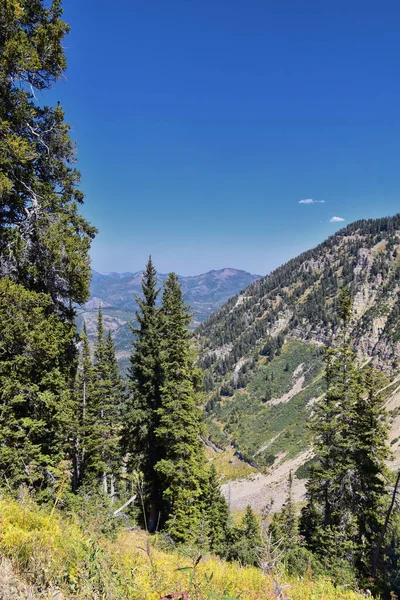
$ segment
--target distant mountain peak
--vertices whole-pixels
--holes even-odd
[[[90,339],[93,341],[95,334],[96,312],[102,305],[105,322],[105,328],[110,330],[116,344],[119,359],[123,362],[131,352],[132,336],[128,323],[135,322],[137,306],[136,297],[141,295],[141,288],[143,271],[118,273],[119,272],[99,272],[92,269],[91,296],[78,316],[78,323],[81,327],[84,319],[87,324]],[[185,301],[191,308],[193,315],[192,325],[195,327],[206,319],[231,297],[257,279],[258,277],[244,271],[231,268],[224,268],[206,273],[187,277],[179,276]],[[161,288],[167,276],[158,272],[158,281]],[[161,294],[157,300],[161,302]]]

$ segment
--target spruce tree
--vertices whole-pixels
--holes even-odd
[[[22,483],[46,496],[46,489],[53,494],[69,467],[65,463],[68,447],[67,434],[69,430],[66,425],[72,421],[72,400],[69,373],[65,366],[69,364],[71,342],[75,332],[51,313],[52,301],[48,295],[30,291],[6,278],[0,281],[0,479],[8,488],[17,489]]]
[[[106,339],[106,356],[108,368],[108,375],[110,383],[110,395],[108,401],[108,410],[106,410],[106,418],[108,426],[108,437],[109,441],[108,446],[107,460],[109,479],[109,492],[112,504],[115,500],[115,498],[119,491],[121,474],[121,446],[122,420],[124,416],[121,411],[122,409],[122,398],[123,386],[118,364],[115,345],[109,330]]]
[[[140,309],[136,314],[138,325],[136,329],[132,329],[134,335],[133,348],[128,375],[130,386],[123,438],[124,447],[129,457],[128,468],[131,472],[135,470],[142,474],[144,485],[143,490],[146,522],[151,532],[155,529],[159,520],[162,501],[162,494],[158,473],[155,468],[162,455],[158,440],[155,433],[158,426],[158,411],[161,405],[161,397],[162,373],[160,339],[161,331],[160,310],[156,305],[158,294],[156,272],[150,256],[143,275],[142,282],[142,290],[143,298],[136,298]]]
[[[225,498],[222,494],[215,465],[212,463],[208,476],[207,490],[204,508],[208,527],[208,531],[209,546],[211,551],[223,556],[227,553],[227,544],[229,511],[228,504]]]
[[[309,547],[323,558],[328,557],[340,564],[357,568],[359,575],[365,575],[371,562],[372,544],[374,529],[381,522],[386,470],[384,460],[387,455],[385,414],[370,378],[367,379],[368,392],[350,340],[352,307],[349,291],[345,289],[341,295],[340,316],[343,324],[336,346],[327,350],[326,363],[327,391],[325,397],[316,407],[316,416],[313,424],[314,436],[314,446],[318,462],[312,470],[307,486],[307,504],[302,512],[301,529]]]
[[[355,493],[354,512],[357,519],[357,533],[355,541],[357,550],[356,565],[358,572],[366,578],[371,575],[371,570],[373,555],[379,536],[383,528],[387,486],[390,478],[386,462],[390,454],[387,443],[388,433],[387,415],[382,397],[378,390],[378,380],[372,368],[368,368],[364,378],[364,393],[359,397],[355,412],[355,420],[353,427],[356,437],[353,448],[356,472],[354,478],[354,487]]]
[[[116,480],[119,476],[120,466],[120,420],[121,384],[117,370],[114,345],[110,336],[105,338],[102,311],[99,307],[97,329],[97,336],[94,348],[92,393],[86,411],[85,439],[83,440],[86,450],[85,470],[86,474],[85,484],[102,490],[104,494],[113,498]]]
[[[165,283],[162,304],[163,325],[162,340],[163,384],[161,390],[161,405],[158,411],[159,423],[156,434],[165,456],[155,466],[160,478],[167,521],[166,525],[174,539],[182,543],[199,535],[201,528],[205,485],[204,452],[200,435],[202,431],[201,412],[199,406],[198,392],[201,378],[196,367],[189,328],[191,316],[183,300],[181,288],[176,274],[170,273]]]
[[[89,417],[91,405],[93,401],[93,385],[94,377],[89,340],[87,334],[86,324],[84,321],[83,330],[80,337],[81,341],[80,355],[75,384],[75,418],[73,422],[74,430],[73,434],[74,444],[72,455],[73,455],[73,467],[74,471],[73,486],[75,493],[85,479],[86,472],[87,454],[87,448],[88,440],[92,432]]]
[[[354,549],[351,543],[354,533],[354,520],[351,508],[353,501],[353,494],[350,480],[354,465],[351,449],[352,440],[350,424],[354,421],[356,403],[362,390],[359,371],[357,367],[355,353],[350,343],[351,301],[348,290],[344,290],[341,300],[340,315],[343,324],[336,347],[328,349],[326,355],[326,370],[325,375],[328,389],[324,398],[316,407],[316,416],[313,424],[315,452],[318,460],[307,486],[307,495],[308,503],[303,512],[303,520],[308,523],[304,534],[311,548],[323,553],[338,553],[342,555],[353,555]],[[309,511],[313,513],[312,519]]]

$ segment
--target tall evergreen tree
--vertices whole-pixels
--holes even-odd
[[[183,299],[180,285],[176,274],[170,273],[165,283],[162,304],[163,323],[162,342],[163,382],[161,390],[161,406],[157,412],[159,419],[156,434],[165,455],[156,465],[156,470],[160,477],[167,520],[167,526],[176,541],[186,541],[200,532],[202,517],[202,505],[205,487],[204,452],[200,436],[202,429],[201,416],[197,392],[200,385],[200,374],[195,364],[189,328],[191,317]]]
[[[122,396],[123,386],[118,364],[115,345],[110,332],[107,333],[105,345],[110,389],[110,394],[108,400],[108,409],[105,414],[108,427],[108,440],[109,438],[107,461],[107,469],[109,476],[109,492],[113,503],[119,487],[121,471],[121,445],[122,423],[123,414],[121,413],[122,405]]]
[[[208,526],[208,537],[210,550],[220,555],[224,555],[227,551],[229,510],[227,501],[222,494],[215,465],[212,463],[208,476],[208,480],[207,491],[205,501],[205,513]]]
[[[59,104],[55,107],[44,106],[35,96],[35,90],[42,92],[50,88],[62,75],[67,66],[62,41],[70,27],[61,19],[62,11],[60,0],[54,0],[48,8],[43,0],[10,0],[1,4],[0,13],[0,197],[0,275],[7,275],[30,290],[48,293],[60,314],[70,316],[69,302],[84,302],[89,294],[90,269],[89,246],[95,231],[79,214],[77,207],[83,200],[83,193],[77,188],[80,178],[79,172],[73,167],[75,148],[69,137],[69,125],[64,122],[64,112]]]
[[[74,167],[75,151],[61,106],[49,107],[36,98],[35,92],[48,90],[63,74],[66,67],[63,39],[70,27],[61,20],[62,12],[60,0],[48,3],[41,0],[12,0],[0,3],[0,276],[4,278],[2,300],[19,306],[19,314],[13,314],[13,306],[2,306],[3,316],[8,313],[9,321],[1,333],[0,370],[4,378],[1,393],[1,412],[9,427],[8,431],[0,421],[5,441],[15,449],[15,455],[1,443],[4,473],[9,481],[19,479],[36,487],[54,487],[56,479],[56,465],[69,455],[68,441],[73,420],[71,391],[76,365],[76,335],[73,304],[85,302],[89,295],[90,268],[89,247],[96,230],[79,214],[78,206],[84,199],[78,187],[80,176]],[[22,324],[30,327],[22,335]],[[11,286],[10,280],[23,287]]]
[[[115,350],[111,337],[105,338],[102,311],[99,307],[97,330],[97,336],[94,349],[93,372],[90,401],[86,407],[85,434],[83,441],[85,448],[85,485],[100,487],[104,494],[108,494],[113,497],[116,481],[120,468],[120,427],[121,384],[116,367]]]
[[[160,310],[156,305],[158,294],[156,272],[150,256],[143,275],[142,282],[143,298],[137,298],[140,311],[136,313],[138,324],[137,329],[132,329],[134,335],[133,348],[128,375],[130,383],[130,392],[127,404],[123,444],[129,455],[129,470],[140,470],[144,481],[143,498],[145,507],[146,519],[149,528],[152,532],[158,523],[162,500],[162,491],[160,485],[158,473],[154,468],[162,456],[158,440],[155,433],[158,426],[158,411],[161,405],[161,397],[162,373],[160,339],[161,329]]]
[[[94,377],[89,340],[87,334],[86,324],[84,321],[83,330],[80,337],[81,339],[81,345],[79,361],[75,384],[75,418],[73,422],[74,429],[73,436],[74,441],[73,454],[73,467],[74,471],[73,486],[73,491],[76,491],[85,479],[86,472],[87,454],[87,448],[88,440],[91,434],[90,428],[89,409],[93,400],[93,385]]]
[[[356,404],[362,390],[359,371],[356,365],[355,354],[350,342],[351,302],[349,292],[345,289],[341,299],[340,314],[343,324],[336,347],[327,350],[326,359],[326,370],[327,392],[324,398],[316,407],[316,416],[313,426],[315,452],[319,460],[308,483],[307,492],[308,503],[303,512],[303,521],[308,523],[304,533],[311,548],[324,552],[339,552],[352,554],[353,550],[347,546],[354,534],[354,521],[351,509],[353,502],[352,489],[349,478],[352,473],[354,464],[351,453],[351,445],[354,441],[350,436],[350,425],[354,420]]]
[[[384,491],[386,470],[383,459],[387,456],[385,416],[379,398],[375,393],[371,378],[367,378],[368,392],[350,340],[352,307],[350,295],[347,289],[341,294],[340,315],[343,325],[337,345],[326,352],[326,378],[328,388],[324,399],[316,407],[316,416],[313,426],[315,436],[314,445],[318,461],[307,484],[307,506],[302,510],[301,529],[310,548],[323,556],[329,556],[357,568],[360,573],[368,571],[367,564],[371,564],[373,529],[382,520],[381,504]]]
[[[357,558],[356,565],[358,572],[366,577],[371,576],[371,568],[374,551],[381,532],[383,528],[387,486],[390,478],[386,462],[390,454],[387,443],[388,431],[387,416],[377,378],[373,370],[368,368],[364,378],[364,393],[360,395],[355,410],[355,419],[352,428],[355,433],[354,450],[355,473],[354,482],[355,493],[354,512],[357,519],[357,535],[355,540],[357,549]]]
[[[63,463],[67,455],[67,425],[72,419],[71,393],[68,367],[70,346],[74,333],[68,325],[61,322],[51,311],[52,300],[48,295],[32,292],[4,277],[0,283],[0,480],[16,490],[21,483],[36,491],[54,491],[65,467]]]

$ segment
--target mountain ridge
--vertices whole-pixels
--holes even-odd
[[[129,325],[135,323],[137,306],[136,296],[141,296],[141,283],[143,271],[118,273],[114,272],[102,273],[92,269],[91,292],[88,302],[77,309],[77,324],[80,329],[86,321],[89,338],[93,343],[96,333],[97,310],[101,305],[103,313],[105,329],[110,330],[117,349],[117,354],[121,367],[125,368],[127,359],[131,352],[132,336]],[[182,289],[185,302],[189,305],[193,314],[192,328],[196,327],[231,296],[244,288],[259,277],[243,270],[227,267],[198,275],[184,276],[178,276]],[[159,272],[157,276],[161,288],[168,275]]]
[[[340,289],[348,285],[354,304],[352,339],[361,364],[369,364],[380,371],[381,386],[390,407],[391,441],[395,461],[400,461],[400,397],[397,390],[400,372],[400,215],[386,218],[358,221],[347,226],[314,248],[303,253],[251,284],[239,294],[233,297],[196,330],[196,337],[207,390],[206,421],[210,440],[225,448],[235,448],[237,453],[266,471],[267,479],[279,470],[287,474],[286,463],[302,474],[298,456],[308,456],[311,440],[307,425],[314,406],[325,392],[323,348],[333,343],[340,328],[337,312]],[[296,477],[296,485],[301,488],[301,479]]]

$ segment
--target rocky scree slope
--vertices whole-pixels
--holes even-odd
[[[400,398],[398,393],[400,348],[400,215],[388,218],[358,221],[341,230],[318,246],[293,259],[267,276],[256,281],[239,294],[231,299],[198,328],[197,337],[208,396],[206,419],[210,439],[221,447],[235,448],[239,456],[267,472],[269,478],[279,469],[286,475],[292,461],[299,481],[305,478],[309,459],[310,436],[307,424],[315,404],[324,392],[323,363],[324,346],[331,343],[338,330],[337,303],[341,286],[349,285],[354,301],[353,338],[361,363],[370,363],[380,371],[381,385],[388,402],[389,414],[393,426],[391,436],[392,448],[400,461]]]

